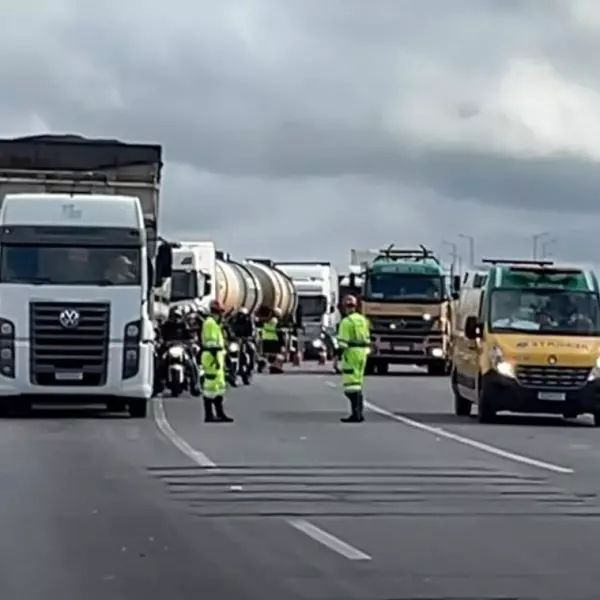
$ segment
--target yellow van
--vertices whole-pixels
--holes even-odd
[[[454,397],[454,414],[461,416],[470,415],[473,405],[477,405],[479,422],[491,422],[499,411],[558,414],[570,419],[585,413],[593,415],[595,426],[600,426],[600,292],[596,275],[587,269],[556,266],[550,261],[485,260],[487,271],[481,271],[463,284],[458,307],[454,336],[451,384]]]

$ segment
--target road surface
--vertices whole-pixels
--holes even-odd
[[[556,418],[506,417],[497,425],[480,425],[473,419],[452,417],[448,380],[428,377],[415,370],[399,376],[369,378],[367,422],[358,426],[339,423],[347,408],[335,375],[293,374],[259,377],[252,387],[233,391],[227,405],[236,423],[204,425],[199,401],[189,398],[156,400],[152,417],[142,422],[81,411],[39,413],[35,418],[0,421],[0,466],[3,484],[3,539],[0,567],[3,600],[107,600],[187,599],[202,597],[226,600],[260,598],[344,600],[525,598],[543,600],[597,600],[600,596],[600,575],[597,571],[600,542],[600,433],[584,420],[568,423]]]

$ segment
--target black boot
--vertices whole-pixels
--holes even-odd
[[[216,421],[221,422],[230,423],[234,421],[234,419],[230,417],[225,413],[224,408],[224,400],[223,396],[216,397],[214,402],[216,411]]]
[[[364,415],[364,396],[362,390],[358,392],[357,393],[357,415],[359,422],[363,422],[365,420]]]
[[[204,422],[215,422],[216,420],[215,415],[213,411],[213,399],[203,398],[204,412]]]
[[[350,402],[351,408],[351,412],[350,416],[341,419],[341,422],[346,423],[356,423],[361,422],[358,411],[359,409],[359,404],[358,393],[354,392],[347,392],[346,395]]]

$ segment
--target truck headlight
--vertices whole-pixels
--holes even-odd
[[[15,328],[13,322],[0,318],[0,371],[4,377],[11,378],[15,378]]]
[[[428,313],[424,313],[422,316],[424,321],[431,321],[432,319],[432,315]]]
[[[123,333],[123,337],[124,341],[123,345],[122,362],[122,379],[125,380],[136,376],[139,371],[140,363],[141,327],[141,320],[136,320],[125,325]]]
[[[505,377],[510,378],[514,378],[515,376],[514,368],[512,364],[504,360],[503,354],[500,348],[496,346],[493,346],[490,351],[490,360],[492,368],[499,374]]]

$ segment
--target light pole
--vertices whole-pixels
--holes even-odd
[[[459,232],[458,237],[467,241],[469,245],[469,257],[470,267],[474,267],[475,263],[475,239],[473,236],[464,234]]]
[[[456,272],[456,268],[458,269],[457,273],[460,275],[462,268],[462,260],[460,255],[458,252],[458,245],[454,242],[447,241],[443,239],[441,243],[451,248],[450,256],[452,257],[452,273],[455,274]]]
[[[541,240],[546,237],[550,235],[550,232],[542,232],[540,233],[532,236],[533,248],[533,258],[535,261],[538,257],[538,247]]]
[[[550,257],[550,253],[549,251],[550,247],[556,243],[557,242],[556,238],[552,238],[550,239],[542,242],[541,247],[541,257],[542,259]]]

